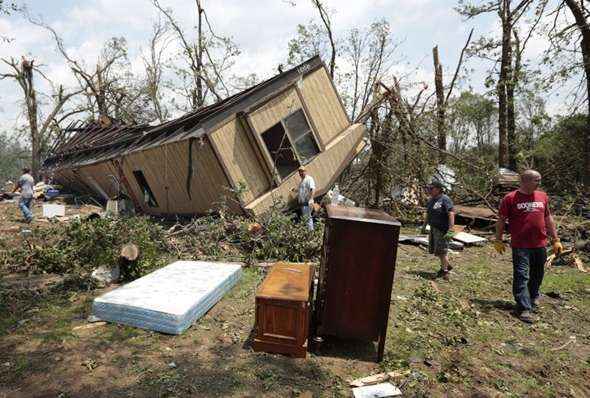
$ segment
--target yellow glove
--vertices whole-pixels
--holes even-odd
[[[553,253],[557,256],[561,254],[564,250],[559,238],[555,238],[552,242],[552,249]]]
[[[495,250],[500,254],[504,254],[506,248],[505,244],[501,241],[499,240],[497,240],[493,242]]]

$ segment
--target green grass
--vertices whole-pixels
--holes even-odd
[[[88,314],[91,300],[99,293],[73,289],[37,296],[20,294],[4,305],[0,321],[0,361],[12,364],[0,370],[0,378],[14,388],[24,388],[37,382],[40,373],[46,375],[56,389],[75,396],[84,395],[73,387],[79,379],[85,388],[106,389],[111,396],[234,396],[291,397],[310,390],[317,397],[349,396],[348,380],[382,371],[411,370],[410,376],[398,381],[407,397],[470,396],[475,392],[500,397],[536,396],[541,397],[590,396],[586,381],[590,372],[590,276],[572,268],[556,267],[547,273],[541,292],[558,292],[564,299],[547,299],[542,306],[539,323],[532,326],[522,324],[512,313],[510,255],[497,256],[490,247],[469,248],[451,258],[455,268],[450,282],[431,279],[438,267],[437,260],[417,248],[404,246],[399,251],[391,305],[384,361],[378,365],[357,355],[357,348],[344,344],[341,348],[342,357],[311,353],[305,361],[253,352],[248,344],[254,321],[254,295],[265,273],[259,268],[245,268],[240,283],[219,303],[182,336],[168,336],[126,326],[109,324],[77,334],[72,332],[73,327],[82,323]],[[54,355],[77,358],[73,366],[52,366]],[[79,363],[89,358],[101,365],[90,371]],[[18,321],[26,318],[30,320],[13,330]],[[117,378],[105,378],[104,374],[118,374]],[[176,362],[177,368],[167,367],[170,362]]]

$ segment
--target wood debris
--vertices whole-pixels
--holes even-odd
[[[411,373],[410,369],[405,371],[394,371],[372,375],[357,379],[350,382],[349,385],[352,387],[360,387],[385,382],[389,380],[396,380],[405,377]]]

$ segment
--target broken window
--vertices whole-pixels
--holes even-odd
[[[302,110],[300,109],[295,112],[283,120],[289,133],[289,136],[295,148],[295,150],[301,162],[304,164],[308,163],[313,157],[319,153],[319,149],[313,135],[312,131]]]
[[[136,180],[142,191],[144,199],[144,203],[151,207],[158,207],[158,204],[154,195],[142,171],[140,170],[134,170],[133,173]]]
[[[296,170],[297,170],[300,165],[298,160],[295,155],[282,123],[279,122],[262,134],[262,138],[281,177],[284,178]]]
[[[299,109],[269,129],[262,133],[262,138],[281,177],[284,178],[296,171],[301,164],[307,164],[313,157],[319,153],[319,149],[305,115],[301,109]]]

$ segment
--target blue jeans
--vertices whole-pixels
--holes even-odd
[[[314,225],[313,218],[311,212],[311,207],[308,205],[301,205],[301,215],[304,221],[306,221],[309,230],[311,231],[314,229]]]
[[[518,311],[530,311],[532,308],[532,302],[539,297],[539,289],[542,283],[544,275],[544,265],[547,257],[546,250],[543,246],[542,248],[533,248],[529,249],[521,248],[512,248],[513,266],[513,293]]]
[[[33,202],[33,198],[25,198],[21,197],[19,201],[19,207],[24,217],[27,221],[31,221],[33,218],[33,214],[31,210],[32,202]]]

